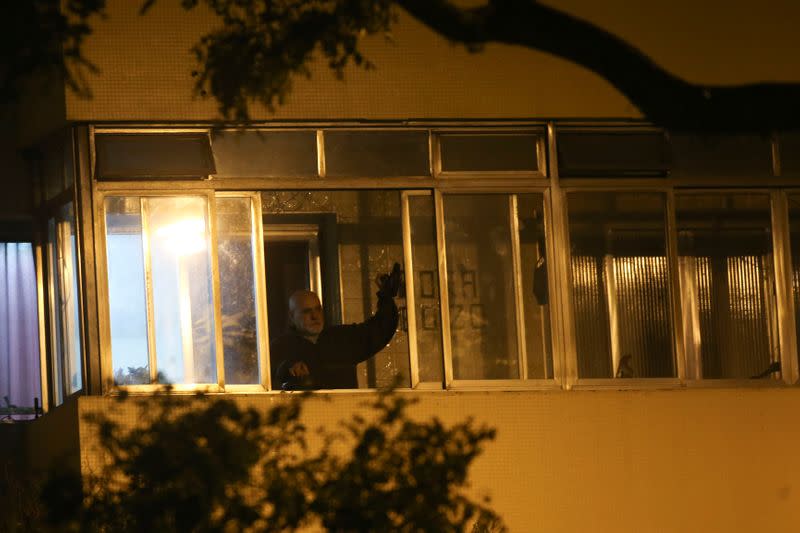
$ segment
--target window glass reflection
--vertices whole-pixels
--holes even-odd
[[[659,193],[620,193],[581,192],[568,194],[569,230],[571,251],[570,268],[574,324],[579,378],[598,378],[671,377],[676,375],[673,355],[670,313],[669,282],[665,232],[665,197]]]
[[[254,230],[250,198],[225,198],[216,198],[217,232],[217,246],[220,281],[225,382],[231,384],[256,384],[260,382],[255,286],[253,235]]]
[[[400,191],[382,191],[270,191],[262,193],[264,224],[271,368],[274,389],[283,387],[278,376],[286,355],[274,351],[276,340],[291,333],[292,326],[288,303],[290,296],[298,290],[311,290],[321,301],[325,327],[364,323],[378,310],[378,277],[389,272],[395,262],[403,266],[403,251]],[[312,371],[313,387],[323,382],[322,388],[379,387],[390,385],[398,378],[402,386],[410,386],[410,373],[405,295],[402,289],[395,299],[399,312],[399,321],[391,340],[375,355],[358,364],[354,383],[346,376],[345,363],[334,369],[326,368],[331,363],[320,361],[319,365],[327,370]],[[337,353],[362,353],[353,347],[360,342],[348,340],[336,348]],[[342,379],[327,378],[334,375],[342,374]],[[322,351],[332,348],[326,345]]]
[[[450,194],[443,196],[453,374],[454,379],[465,380],[546,378],[552,375],[552,357],[549,347],[549,313],[547,305],[546,259],[544,255],[544,239],[541,195]]]
[[[142,233],[141,203],[139,197],[127,198],[116,197],[105,199],[106,219],[106,238],[108,274],[108,282],[111,335],[112,363],[115,383],[121,385],[150,383],[150,370],[147,331],[146,291]]]
[[[61,404],[66,397],[82,388],[82,369],[79,291],[77,259],[78,254],[75,224],[72,202],[60,207],[57,217],[48,220],[48,263],[49,277],[52,283],[52,291],[50,298],[52,371],[54,378],[54,398],[56,405]]]
[[[730,194],[680,195],[676,196],[676,219],[678,230],[678,249],[687,357],[687,375],[692,378],[748,378],[763,373],[777,357],[777,325],[775,317],[774,280],[769,197],[764,194]]]

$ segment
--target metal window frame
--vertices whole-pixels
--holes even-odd
[[[544,180],[548,179],[547,134],[544,128],[535,126],[526,128],[458,128],[448,129],[440,128],[432,129],[430,137],[431,175],[438,180],[463,180],[476,179],[482,182],[512,179],[528,181],[532,179],[537,180]],[[512,136],[531,135],[536,137],[535,146],[537,165],[537,170],[455,171],[442,170],[442,158],[441,137],[446,135],[471,137],[490,136]]]
[[[221,318],[221,301],[219,289],[219,273],[217,261],[216,243],[215,195],[213,190],[201,189],[150,190],[143,188],[130,188],[126,190],[95,191],[95,223],[97,251],[98,299],[102,302],[99,310],[101,358],[104,363],[102,376],[105,392],[124,391],[135,393],[149,393],[163,390],[167,385],[156,382],[158,370],[157,362],[158,358],[155,348],[154,313],[152,287],[152,272],[149,239],[145,236],[147,229],[145,198],[197,197],[205,199],[205,215],[208,219],[208,226],[206,235],[209,245],[212,298],[214,320],[216,375],[217,379],[216,383],[170,384],[169,388],[175,392],[223,392],[225,389]],[[142,220],[142,238],[147,317],[148,355],[151,384],[122,385],[114,384],[111,342],[110,317],[108,293],[107,230],[105,215],[105,199],[109,197],[126,197],[139,197]]]
[[[673,208],[671,216],[676,219],[677,211],[677,196],[726,195],[760,195],[766,198],[769,208],[772,255],[775,272],[773,289],[776,293],[775,308],[769,311],[776,317],[778,333],[777,354],[772,346],[770,358],[788,366],[789,374],[784,377],[785,368],[781,373],[781,380],[774,379],[724,378],[710,378],[690,375],[693,364],[700,372],[702,368],[702,360],[692,361],[687,345],[691,340],[686,334],[686,314],[691,311],[686,309],[682,286],[678,305],[682,307],[684,318],[681,329],[684,336],[684,362],[685,374],[681,380],[681,386],[695,388],[722,388],[726,387],[749,388],[774,387],[786,382],[794,383],[797,370],[797,342],[793,324],[788,324],[788,319],[794,317],[794,308],[791,296],[791,257],[789,252],[788,213],[781,210],[785,203],[786,196],[783,192],[761,187],[744,187],[738,186],[724,189],[713,187],[684,188],[673,190]],[[675,273],[679,278],[677,247],[677,220],[675,220],[674,233],[676,253]]]
[[[540,378],[528,379],[527,374],[526,339],[524,320],[524,307],[519,305],[523,298],[523,289],[521,268],[519,236],[519,231],[513,231],[518,222],[509,220],[512,245],[512,271],[514,287],[515,317],[519,377],[510,379],[492,379],[468,380],[455,378],[453,368],[452,342],[449,307],[449,279],[447,274],[446,239],[444,220],[444,196],[448,194],[492,194],[508,197],[509,217],[517,218],[517,195],[526,193],[541,194],[545,219],[547,221],[549,212],[546,183],[537,183],[522,187],[507,187],[500,191],[495,187],[471,187],[464,184],[444,188],[438,187],[434,190],[434,201],[437,241],[440,313],[444,365],[444,389],[460,390],[550,390],[560,388],[559,372],[562,364],[556,361],[555,350],[552,345],[554,379]],[[554,306],[550,304],[551,338],[555,338],[552,331]],[[547,222],[545,227],[545,239],[548,250],[550,238]],[[548,271],[549,290],[552,296],[553,278]]]
[[[682,370],[684,366],[682,345],[677,344],[682,337],[675,332],[681,322],[675,318],[680,315],[680,298],[676,298],[676,280],[672,270],[672,264],[677,265],[677,242],[671,227],[674,221],[674,210],[670,213],[671,199],[671,188],[661,183],[655,183],[651,180],[647,187],[638,182],[625,187],[597,184],[593,187],[575,186],[570,179],[570,184],[559,186],[559,193],[562,197],[562,229],[566,243],[560,247],[564,257],[563,285],[566,285],[564,305],[564,311],[569,321],[570,337],[566,340],[570,350],[567,352],[569,373],[568,378],[569,388],[588,389],[596,388],[635,389],[662,388],[666,386],[680,386],[683,381]],[[663,228],[666,246],[665,253],[668,271],[668,306],[667,313],[670,318],[672,333],[672,344],[671,348],[676,375],[672,377],[630,378],[581,378],[578,373],[577,347],[572,304],[572,290],[570,258],[569,216],[567,206],[567,195],[574,192],[584,193],[589,192],[626,193],[658,193],[664,196],[664,224]],[[611,338],[613,371],[615,372],[618,359],[614,359],[613,346],[619,340]],[[615,305],[607,293],[606,304],[613,315],[612,309]],[[611,323],[609,334],[613,336],[615,324]],[[612,291],[607,285],[606,292]]]

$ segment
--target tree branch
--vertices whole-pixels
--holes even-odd
[[[522,46],[552,54],[587,68],[608,81],[631,101],[652,123],[677,131],[745,131],[766,133],[770,131],[800,128],[800,83],[765,83],[736,86],[703,86],[689,83],[669,73],[631,45],[598,27],[531,0],[495,0],[480,8],[462,9],[445,0],[398,0],[395,2],[421,23],[452,41],[463,44],[471,51],[479,50],[486,43],[502,43]]]

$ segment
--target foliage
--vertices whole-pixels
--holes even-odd
[[[193,400],[166,395],[135,400],[142,417],[136,428],[125,428],[105,413],[95,414],[88,421],[95,426],[108,464],[80,481],[76,476],[53,477],[42,492],[52,526],[59,530],[84,531],[284,531],[317,525],[333,531],[464,531],[470,523],[482,531],[503,531],[501,519],[488,507],[488,501],[474,502],[465,493],[469,466],[495,431],[468,420],[448,427],[437,419],[424,422],[413,420],[407,412],[412,401],[395,393],[382,393],[362,412],[342,425],[344,430],[318,429],[321,444],[312,446],[300,414],[308,396],[293,395],[264,411],[242,407],[228,398],[199,397]]]
[[[400,9],[432,31],[471,52],[480,52],[487,43],[503,43],[545,52],[593,71],[621,92],[654,124],[677,131],[706,132],[710,131],[770,133],[775,130],[796,129],[800,119],[800,83],[759,83],[735,86],[713,86],[688,82],[667,71],[631,44],[597,26],[534,0],[485,0],[463,8],[463,3],[450,0],[179,0],[187,11],[203,4],[218,17],[218,27],[200,38],[193,49],[198,63],[194,75],[196,94],[214,98],[224,119],[248,120],[250,104],[260,103],[271,111],[284,102],[296,76],[311,76],[309,65],[319,53],[340,79],[348,65],[373,68],[362,47],[366,35],[385,35],[389,40]],[[59,0],[7,1],[0,5],[1,44],[0,89],[5,101],[19,93],[18,81],[38,72],[57,69],[71,89],[84,97],[91,96],[86,75],[98,71],[84,56],[82,45],[91,31],[90,18],[104,15],[105,0],[66,0],[60,11]],[[157,0],[139,0],[144,15]]]
[[[4,102],[16,98],[21,90],[18,83],[27,77],[41,72],[56,71],[70,88],[83,97],[91,94],[86,76],[87,72],[96,72],[95,66],[84,57],[82,46],[87,36],[91,34],[90,20],[95,16],[103,16],[106,0],[29,0],[19,1],[5,0],[0,7],[0,101]]]

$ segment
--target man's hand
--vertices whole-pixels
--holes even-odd
[[[300,378],[305,377],[310,375],[310,372],[306,363],[302,361],[299,361],[292,365],[289,370],[289,374],[294,377]]]
[[[379,287],[378,296],[381,297],[397,297],[401,283],[401,272],[399,263],[395,262],[390,274],[384,274],[380,276],[377,281]]]

